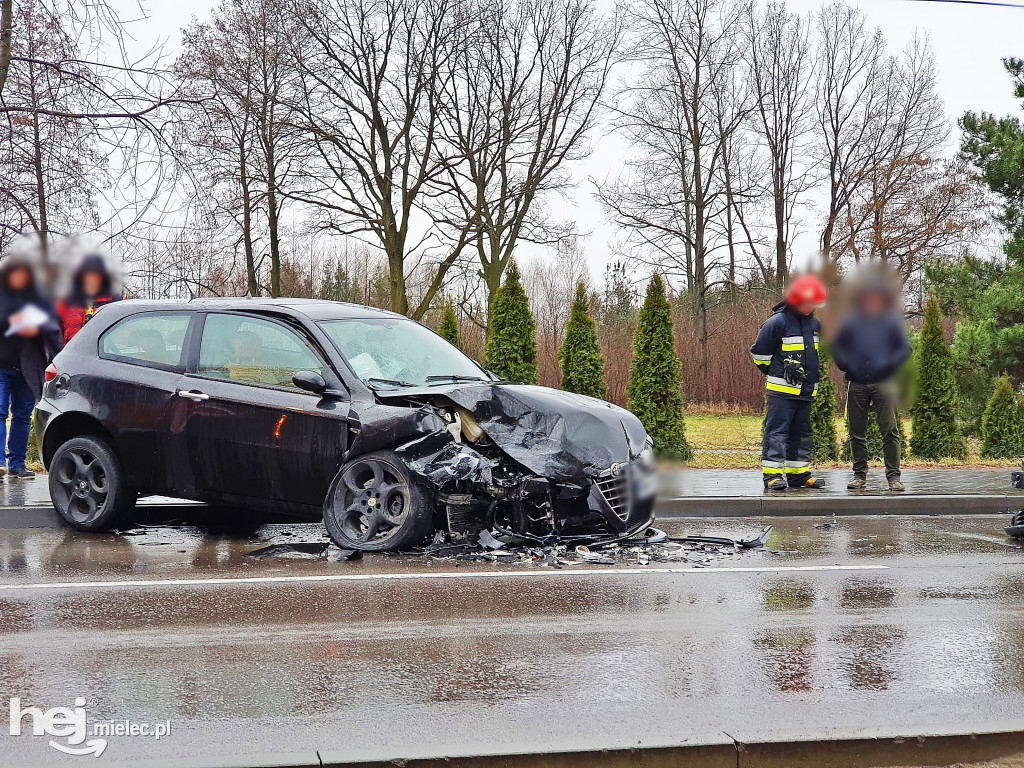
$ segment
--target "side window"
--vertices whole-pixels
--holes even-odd
[[[293,387],[292,377],[297,371],[310,370],[323,374],[323,364],[295,332],[272,321],[244,316],[223,314],[209,314],[205,321],[200,349],[198,374],[205,377],[276,386]]]
[[[100,341],[100,357],[171,367],[181,367],[184,344],[192,317],[191,313],[145,313],[124,318],[104,333]]]

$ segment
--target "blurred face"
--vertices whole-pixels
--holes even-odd
[[[884,313],[888,310],[889,304],[888,298],[883,294],[879,292],[869,292],[861,296],[858,301],[858,306],[863,313],[872,316],[880,315]]]
[[[104,276],[97,272],[90,271],[83,274],[82,279],[82,288],[84,293],[88,296],[96,296],[100,294],[102,290],[104,280]]]
[[[815,310],[815,305],[811,303],[804,302],[796,305],[796,309],[800,314],[810,316]]]
[[[31,275],[27,267],[17,267],[8,274],[7,281],[8,288],[14,291],[21,291],[27,288],[31,282]]]

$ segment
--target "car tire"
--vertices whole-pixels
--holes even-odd
[[[332,483],[324,505],[324,522],[331,539],[341,548],[365,551],[386,551],[407,550],[423,542],[433,530],[434,518],[427,492],[415,482],[405,464],[389,451],[378,451],[357,457],[343,465]]]
[[[70,439],[58,448],[50,462],[49,487],[51,499],[57,511],[68,525],[80,531],[98,532],[107,530],[126,520],[134,510],[137,497],[135,490],[127,487],[120,462],[106,441],[99,437],[90,435]]]

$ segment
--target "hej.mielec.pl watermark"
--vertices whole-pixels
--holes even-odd
[[[171,720],[154,723],[127,720],[90,720],[87,714],[85,697],[74,698],[74,707],[55,707],[44,710],[38,707],[23,705],[20,696],[9,699],[9,732],[12,737],[25,735],[50,737],[49,746],[68,755],[91,755],[97,758],[107,749],[109,737],[128,737],[160,739],[171,734]]]

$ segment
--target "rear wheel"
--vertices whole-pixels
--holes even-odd
[[[127,518],[134,508],[137,496],[133,490],[126,488],[120,463],[108,444],[101,438],[94,436],[80,436],[67,441],[58,448],[50,462],[49,487],[51,499],[57,511],[70,526],[79,530],[94,532],[107,530]]]
[[[433,516],[425,491],[413,481],[408,468],[389,451],[380,451],[361,456],[345,464],[333,482],[324,506],[324,522],[330,537],[339,547],[367,551],[385,551],[406,549],[421,543],[432,530]]]

